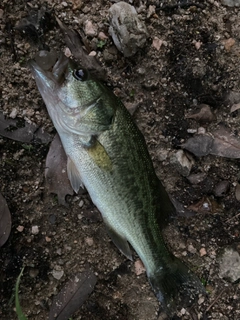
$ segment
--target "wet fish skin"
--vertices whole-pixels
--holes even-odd
[[[77,192],[80,186],[84,185],[88,191],[93,202],[101,213],[109,234],[116,245],[128,258],[132,258],[129,242],[143,262],[150,282],[156,295],[170,315],[179,303],[189,304],[200,293],[204,292],[201,282],[187,267],[168,250],[164,242],[161,232],[161,228],[166,222],[169,216],[174,212],[174,208],[165,190],[157,177],[143,136],[126,109],[119,99],[103,84],[95,79],[85,70],[67,58],[62,56],[51,71],[45,71],[35,62],[31,61],[31,70],[55,127],[58,132],[68,158],[68,175],[73,188]]]

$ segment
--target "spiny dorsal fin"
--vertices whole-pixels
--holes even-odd
[[[68,157],[67,162],[67,171],[68,177],[70,181],[72,187],[75,192],[78,193],[80,187],[84,187],[83,183],[82,183],[80,174],[72,160]]]

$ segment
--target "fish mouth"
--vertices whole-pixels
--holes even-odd
[[[36,80],[36,78],[41,79],[45,82],[45,81],[49,81],[55,83],[55,85],[61,85],[65,79],[65,76],[67,72],[69,63],[69,58],[67,58],[62,52],[58,58],[58,54],[54,51],[49,52],[44,50],[41,50],[43,51],[39,51],[35,56],[34,59],[29,62],[29,65],[33,75]]]

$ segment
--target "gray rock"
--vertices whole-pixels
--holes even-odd
[[[240,278],[240,256],[235,246],[228,246],[224,248],[225,249],[221,253],[218,258],[219,268],[219,275],[220,277],[225,279],[230,282],[233,283],[239,280]]]
[[[134,55],[139,49],[139,48],[143,48],[145,44],[148,37],[148,32],[146,27],[144,23],[138,17],[138,15],[134,7],[122,1],[117,3],[113,4],[109,10],[110,22],[109,32],[118,50],[122,52],[125,57],[129,57]]]
[[[226,6],[233,7],[240,7],[240,0],[221,0],[222,4]]]
[[[189,160],[189,159],[185,154],[183,150],[179,150],[171,157],[170,161],[171,163],[181,175],[186,177],[190,174],[191,168],[192,170],[193,161]]]

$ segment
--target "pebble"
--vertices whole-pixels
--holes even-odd
[[[64,271],[62,270],[55,270],[55,268],[52,272],[53,277],[58,280],[60,280],[64,274]]]
[[[83,5],[83,1],[81,0],[69,0],[72,2],[73,6],[72,5],[72,10],[77,10],[81,9],[81,8]]]
[[[205,248],[203,248],[205,247],[201,248],[199,252],[200,252],[200,255],[201,257],[206,255],[207,253]]]
[[[159,51],[163,43],[163,41],[157,37],[154,37],[152,42],[152,46],[158,51]]]
[[[233,7],[240,7],[240,0],[221,0],[221,3],[226,6]]]
[[[36,278],[38,276],[39,272],[39,270],[34,268],[31,268],[29,271],[29,276],[32,278]]]
[[[142,274],[146,271],[144,266],[141,260],[139,259],[140,260],[136,260],[134,264],[135,272],[135,273],[137,276]]]
[[[80,208],[83,207],[84,203],[84,201],[82,200],[80,200],[79,205]]]
[[[15,119],[18,113],[17,109],[15,108],[13,108],[9,116],[10,118]]]
[[[227,51],[229,52],[234,45],[235,44],[235,40],[233,38],[229,38],[229,39],[223,41],[224,46],[226,51]]]
[[[223,250],[219,255],[218,257],[219,269],[219,275],[220,277],[225,279],[232,283],[237,282],[240,278],[240,257],[239,253],[236,249],[236,246],[232,245],[234,246],[226,246]]]
[[[223,197],[228,191],[230,187],[230,185],[229,181],[225,180],[221,181],[214,187],[214,188],[213,192],[216,197]]]
[[[87,36],[91,36],[92,37],[97,36],[97,29],[95,25],[93,25],[93,24],[90,20],[86,20],[85,24],[84,25],[84,31]]]
[[[31,231],[33,235],[37,235],[39,232],[39,227],[37,226],[32,226],[32,230]]]
[[[197,184],[198,184],[204,180],[207,176],[205,173],[199,173],[195,174],[190,174],[187,178],[190,183],[194,185]]]
[[[99,40],[107,40],[108,39],[108,35],[107,37],[104,32],[99,32],[98,37]]]
[[[16,229],[20,232],[22,232],[24,230],[24,226],[19,225]]]
[[[183,150],[179,150],[175,153],[174,153],[170,160],[171,164],[173,164],[178,172],[183,176],[186,177],[190,174],[193,164],[193,159],[192,161],[188,159]]]
[[[92,246],[94,243],[93,238],[87,237],[85,240],[86,243],[90,246]]]
[[[195,254],[197,252],[196,247],[195,249],[191,243],[188,247],[189,248],[187,248],[190,253]]]

